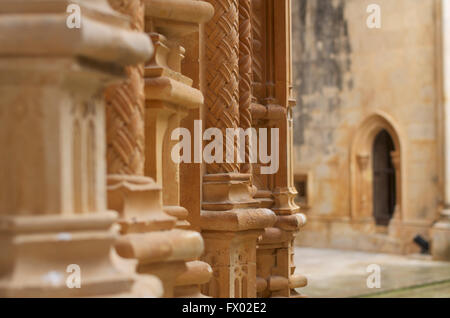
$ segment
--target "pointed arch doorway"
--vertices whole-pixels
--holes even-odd
[[[395,210],[396,202],[396,181],[395,170],[392,159],[392,155],[395,151],[394,143],[390,135],[386,130],[382,129],[375,137],[372,149],[372,168],[373,176],[372,180],[373,184],[373,217],[377,226],[387,226],[392,218]]]
[[[388,114],[378,111],[366,117],[355,132],[350,154],[351,194],[350,198],[351,210],[351,220],[358,222],[365,222],[375,224],[377,231],[393,223],[394,219],[401,222],[404,212],[407,208],[404,199],[406,195],[406,185],[404,177],[405,159],[404,155],[406,151],[403,135],[394,121]]]

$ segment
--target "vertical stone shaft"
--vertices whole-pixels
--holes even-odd
[[[126,67],[127,78],[124,82],[110,86],[105,92],[106,108],[107,130],[107,170],[108,174],[144,175],[144,144],[145,140],[144,121],[144,108],[145,100],[143,75],[144,69],[144,64]],[[144,5],[143,0],[109,0],[112,7],[116,10],[130,17],[130,26],[132,30],[139,31],[144,31]]]
[[[443,93],[444,123],[445,127],[444,136],[444,156],[445,160],[444,171],[444,204],[437,222],[433,225],[432,234],[433,243],[431,252],[434,260],[450,261],[450,158],[450,83],[450,42],[448,35],[450,28],[449,17],[450,19],[450,6],[448,1],[442,0],[440,4],[441,18],[442,23],[440,32],[442,35],[442,53],[443,75],[442,83]]]
[[[258,190],[255,196],[260,201],[260,207],[266,207],[272,209],[277,215],[277,221],[274,227],[266,229],[258,243],[257,255],[258,297],[288,297],[299,296],[292,289],[303,287],[306,283],[306,278],[302,275],[294,275],[295,268],[293,262],[293,242],[296,234],[306,220],[304,216],[298,213],[298,207],[294,201],[296,192],[293,186],[292,125],[291,108],[296,104],[291,95],[291,80],[290,17],[290,0],[254,0],[253,21],[252,29],[255,39],[253,43],[255,52],[253,73],[255,80],[253,87],[256,100],[252,107],[252,114],[257,127],[269,129],[273,128],[278,130],[279,134],[279,166],[277,172],[267,177],[260,174],[258,164],[254,166],[253,173],[254,183]],[[259,106],[256,102],[263,103]]]
[[[151,222],[144,219],[143,223],[146,233],[138,233],[130,235],[123,241],[125,248],[121,250],[125,256],[129,247],[137,247],[133,256],[139,259],[138,272],[144,274],[156,274],[164,284],[164,297],[202,297],[198,286],[207,282],[213,272],[208,264],[197,260],[204,251],[204,242],[199,232],[187,230],[191,225],[186,220],[190,212],[180,205],[180,190],[179,163],[175,160],[171,150],[175,144],[171,137],[173,132],[180,126],[180,120],[191,110],[201,108],[204,98],[200,91],[192,87],[192,80],[182,73],[182,61],[186,51],[181,45],[182,39],[191,34],[198,32],[199,24],[209,19],[214,13],[211,5],[202,1],[184,0],[172,1],[169,5],[167,0],[145,0],[145,30],[154,43],[155,54],[146,64],[144,69],[145,93],[145,161],[144,171],[145,177],[152,180],[154,190],[149,191],[145,196],[148,211],[153,209]],[[146,253],[141,253],[140,246],[145,247]],[[170,251],[166,248],[170,245]]]
[[[265,13],[263,0],[252,0],[252,12],[251,10],[252,18],[252,22],[251,26],[252,30],[252,40],[253,52],[252,61],[253,89],[254,89],[253,93],[255,101],[259,102],[263,97],[261,90],[264,80],[264,70],[263,66],[264,62],[264,53],[265,43],[264,38],[265,17],[264,13]]]
[[[239,124],[239,23],[238,0],[207,0],[213,5],[215,12],[213,18],[205,25],[206,45],[206,83],[205,96],[206,118],[206,128],[219,128],[226,137],[226,128],[237,128]],[[206,168],[208,173],[226,173],[239,172],[239,167],[237,163],[229,163],[225,162],[208,164]],[[232,144],[237,148],[236,141],[227,139],[227,144]]]
[[[256,297],[256,243],[265,228],[273,225],[276,220],[275,214],[270,210],[258,207],[259,202],[253,199],[251,176],[249,172],[249,166],[243,165],[242,170],[239,163],[217,163],[206,165],[207,174],[203,176],[203,197],[200,221],[205,244],[205,254],[203,259],[211,264],[214,272],[211,282],[204,288],[205,293],[214,297]],[[252,75],[251,0],[209,0],[215,9],[215,16],[205,27],[206,46],[205,53],[206,73],[205,106],[206,128],[219,128],[225,135],[227,128],[250,128],[252,123],[251,113],[252,97]],[[234,146],[235,154],[240,152],[235,140],[228,140],[226,135],[226,148]],[[245,154],[249,155],[247,142]]]
[[[252,99],[252,47],[253,46],[252,39],[251,6],[251,0],[239,0],[239,7],[239,72],[240,76],[239,87],[239,101],[240,123],[240,128],[245,130],[252,127],[251,107]],[[250,148],[251,138],[246,137],[245,144],[245,162],[241,166],[241,173],[251,173],[250,152]]]
[[[0,36],[3,40],[0,49],[0,146],[6,155],[0,157],[0,297],[64,297],[115,296],[128,297],[137,296],[154,297],[162,294],[162,287],[158,280],[147,277],[139,282],[133,274],[120,272],[111,258],[111,249],[117,234],[110,228],[117,219],[117,213],[106,210],[105,181],[105,113],[103,97],[104,88],[113,81],[123,80],[126,66],[142,63],[151,57],[153,48],[147,36],[141,32],[131,32],[123,22],[123,17],[113,10],[105,0],[79,0],[75,2],[83,14],[79,28],[68,28],[66,7],[62,1],[2,1],[2,13],[0,17]],[[72,288],[66,279],[68,271],[78,272],[81,276],[77,288]]]

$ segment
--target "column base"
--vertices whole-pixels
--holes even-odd
[[[0,297],[118,297],[132,295],[134,282],[133,277],[125,274],[116,269],[112,262],[110,253],[115,237],[114,233],[110,229],[117,216],[115,212],[100,212],[86,215],[56,215],[34,216],[4,216],[0,218],[0,239],[2,243],[2,252],[0,256]],[[150,298],[154,294],[149,290],[146,296]],[[146,294],[141,289],[141,294]]]
[[[186,269],[187,269],[184,273],[177,277],[176,281],[176,285],[174,293],[174,297],[185,298],[204,298],[208,297],[201,293],[200,289],[200,285],[205,284],[209,282],[212,276],[212,269],[210,265],[204,262],[200,261],[192,261],[186,263]]]
[[[251,183],[251,174],[229,173],[224,173],[222,174],[211,174],[203,176],[203,193],[202,210],[220,211],[227,211],[235,209],[242,209],[259,207],[259,201],[253,199],[253,189]]]
[[[140,274],[145,274],[154,275],[161,279],[164,287],[164,297],[174,297],[174,290],[176,283],[177,277],[189,270],[185,261],[194,259],[198,257],[202,254],[204,247],[201,235],[197,232],[177,229],[166,231],[159,231],[144,233],[132,233],[120,236],[116,243],[116,252],[123,258],[136,260],[136,271]]]
[[[431,252],[433,260],[442,261],[450,261],[450,210],[447,209],[441,212],[441,220],[434,224],[431,231],[432,235],[432,245]]]
[[[257,237],[261,235],[262,230],[250,230],[246,231],[233,232],[211,231],[202,231],[205,243],[205,254],[202,259],[213,266],[213,276],[208,284],[204,285],[202,289],[203,293],[209,296],[219,298],[256,298],[256,243]]]
[[[251,182],[251,174],[230,173],[205,175],[203,181],[203,195],[202,210],[200,214],[200,225],[205,243],[205,255],[202,259],[213,266],[213,276],[210,282],[203,287],[203,292],[211,297],[232,298],[252,298],[256,297],[257,278],[256,273],[256,246],[258,237],[262,235],[265,228],[273,226],[277,220],[276,214],[266,208],[259,208],[260,202],[253,199],[254,191]]]
[[[295,269],[292,262],[291,255],[292,233],[288,233],[277,228],[269,228],[263,237],[263,241],[258,242],[257,257],[257,261],[258,275],[260,280],[264,280],[265,283],[260,283],[261,288],[258,289],[258,297],[266,298],[281,297],[292,297],[296,295],[295,289],[307,286],[307,278],[303,275],[293,273]]]
[[[186,271],[186,263],[183,259],[179,261],[162,262],[147,264],[142,264],[142,263],[137,266],[137,272],[141,274],[149,274],[157,276],[163,283],[164,292],[163,297],[167,298],[171,298],[175,297],[174,291],[176,284],[176,278],[184,272]]]
[[[108,207],[117,209],[121,216],[120,224],[122,235],[117,240],[115,246],[118,255],[126,259],[136,259],[135,267],[138,274],[156,275],[162,282],[164,289],[164,297],[174,297],[177,277],[189,271],[189,267],[186,262],[195,259],[202,254],[204,247],[201,235],[196,231],[184,230],[190,225],[186,220],[188,212],[184,208],[177,206],[162,206],[161,187],[150,178],[138,176],[116,175],[108,175]]]

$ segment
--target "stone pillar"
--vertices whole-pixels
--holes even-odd
[[[291,7],[290,0],[268,0],[258,2],[258,10],[255,10],[255,32],[262,43],[258,43],[257,47],[265,47],[264,53],[260,52],[263,68],[255,70],[255,74],[260,73],[257,77],[262,83],[264,90],[259,89],[259,100],[260,104],[254,105],[254,117],[258,119],[260,127],[278,129],[279,135],[279,169],[274,175],[269,177],[264,186],[270,191],[274,203],[269,207],[276,213],[277,221],[274,227],[267,228],[258,244],[257,257],[257,264],[259,281],[258,288],[258,296],[265,297],[294,297],[301,296],[293,289],[306,286],[307,281],[303,275],[295,274],[295,269],[293,256],[294,250],[294,240],[298,231],[306,222],[306,217],[299,212],[299,207],[295,204],[294,200],[297,193],[294,186],[293,175],[293,131],[292,108],[295,104],[292,94],[291,49]],[[267,204],[268,199],[262,198],[261,205]]]
[[[442,28],[441,32],[442,40],[442,59],[443,71],[442,75],[443,81],[443,101],[442,106],[444,109],[444,170],[444,205],[439,217],[432,229],[432,253],[433,259],[450,261],[450,37],[450,5],[447,0],[441,0],[441,18]]]
[[[0,157],[0,239],[2,246],[0,261],[0,297],[137,296],[159,296],[162,291],[159,281],[150,277],[139,280],[139,284],[135,284],[135,277],[118,271],[112,264],[110,254],[115,235],[110,229],[118,214],[106,208],[105,165],[105,118],[103,98],[103,88],[112,81],[123,80],[126,66],[144,62],[152,55],[152,45],[143,33],[129,31],[124,17],[114,12],[105,0],[80,0],[75,3],[81,8],[81,28],[67,28],[68,16],[64,2],[32,1],[2,1],[4,13],[0,17],[0,36],[3,40],[0,49],[0,144],[7,155]],[[70,288],[66,280],[71,271],[80,269],[80,288]]]
[[[358,221],[363,219],[372,221],[373,219],[370,213],[371,209],[369,202],[370,195],[369,191],[370,187],[370,178],[369,174],[371,170],[369,168],[370,158],[369,154],[365,153],[357,154],[357,161],[358,165],[359,173],[357,174],[359,178],[359,195],[356,197],[360,199],[359,204],[358,215],[354,216]]]
[[[401,173],[401,164],[400,159],[401,159],[399,151],[395,151],[391,152],[391,158],[393,166],[395,171],[396,193],[396,203],[393,216],[393,220],[396,222],[400,222],[402,220],[401,209],[402,205],[401,198],[402,200],[401,191],[401,182],[402,178]]]
[[[227,163],[224,156],[224,162],[215,162],[206,164],[206,173],[203,177],[203,198],[200,225],[205,242],[205,255],[203,259],[212,265],[214,273],[210,283],[205,286],[204,293],[214,297],[256,297],[256,243],[264,228],[272,225],[275,221],[275,216],[272,211],[258,207],[258,202],[253,197],[251,174],[240,173],[241,169],[240,164],[235,160]],[[226,138],[226,128],[239,128],[241,117],[244,125],[248,125],[249,118],[239,112],[248,110],[248,74],[248,61],[239,61],[239,56],[245,58],[249,52],[239,48],[240,39],[239,30],[247,31],[245,10],[249,7],[239,9],[240,0],[208,0],[215,9],[214,17],[205,25],[205,90],[205,128],[219,128],[224,138],[220,142],[225,155],[227,145],[229,152],[234,151],[233,159],[236,159],[238,144],[230,135]],[[248,32],[241,35],[241,43],[248,43]],[[241,13],[241,29],[239,21],[239,13]],[[244,77],[239,81],[239,73]],[[249,4],[242,0],[242,5]]]
[[[183,112],[183,107],[199,107],[202,101],[201,93],[188,87],[190,80],[179,74],[180,63],[184,49],[164,37],[157,28],[162,22],[163,28],[172,37],[171,30],[182,28],[180,21],[172,20],[182,17],[190,19],[193,12],[186,7],[186,1],[179,0],[165,1],[156,0],[136,1],[139,5],[139,25],[143,28],[145,15],[145,30],[155,45],[155,55],[145,66],[137,70],[122,87],[111,88],[117,92],[112,99],[113,103],[120,104],[118,113],[110,119],[120,118],[119,122],[110,122],[116,126],[114,139],[109,142],[112,146],[118,144],[119,152],[107,158],[123,157],[117,167],[125,167],[113,172],[109,177],[109,189],[110,203],[120,210],[123,217],[121,223],[123,235],[116,245],[117,253],[124,258],[137,259],[137,273],[157,275],[164,285],[164,297],[185,296],[201,296],[198,291],[198,285],[205,282],[211,274],[208,264],[192,261],[203,253],[203,241],[199,233],[193,231],[181,230],[190,225],[185,220],[188,212],[178,205],[179,197],[178,166],[172,162],[170,154],[170,132],[166,129],[176,127]],[[192,30],[192,23],[186,23],[187,30]],[[135,6],[130,2],[118,1],[125,5]],[[170,12],[164,9],[169,5],[173,6]],[[124,131],[117,133],[118,128]]]
[[[111,85],[104,92],[106,106],[107,170],[108,208],[119,211],[119,222],[121,234],[126,235],[118,240],[117,245],[119,253],[123,256],[129,257],[123,252],[125,239],[132,237],[132,233],[146,232],[149,223],[165,223],[167,229],[175,220],[166,220],[166,215],[152,204],[150,198],[157,197],[160,191],[152,179],[144,176],[144,164],[145,160],[144,151],[145,134],[144,123],[144,106],[145,102],[144,87],[144,63],[138,65],[128,66],[126,70],[126,79],[119,83]],[[129,30],[144,32],[144,4],[142,0],[109,0],[110,5],[116,10],[129,18]],[[135,263],[115,261],[117,265],[133,273],[136,269]]]
[[[193,81],[181,73],[181,62],[184,56],[185,50],[180,44],[180,40],[187,35],[198,30],[198,25],[206,20],[212,15],[213,9],[209,4],[190,0],[145,0],[145,29],[155,46],[155,55],[145,66],[143,75],[145,99],[145,116],[142,120],[145,159],[140,172],[144,178],[151,181],[152,187],[147,194],[143,194],[137,198],[145,201],[136,201],[136,205],[131,205],[133,215],[139,210],[146,213],[150,218],[153,214],[154,219],[143,219],[143,227],[137,228],[120,243],[120,254],[139,259],[138,272],[157,275],[164,283],[164,297],[201,297],[199,285],[207,282],[212,274],[209,264],[196,260],[203,252],[204,247],[202,237],[198,232],[189,230],[188,211],[180,205],[180,190],[179,164],[172,154],[173,147],[177,142],[172,140],[172,132],[180,126],[180,121],[190,109],[198,109],[203,103],[203,97],[200,91],[191,87]],[[133,227],[137,220],[131,219]]]

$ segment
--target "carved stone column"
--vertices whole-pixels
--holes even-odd
[[[0,297],[137,296],[158,296],[162,291],[159,281],[150,277],[141,279],[139,284],[134,284],[134,277],[120,272],[111,263],[110,252],[115,236],[110,230],[118,215],[106,208],[104,128],[105,122],[103,88],[113,80],[122,80],[125,76],[125,66],[144,62],[152,55],[151,43],[143,33],[128,31],[126,19],[112,10],[105,0],[78,0],[82,15],[80,28],[71,29],[66,26],[68,1],[2,1],[2,13],[0,17],[0,93],[0,144],[7,155],[0,157],[0,240],[1,244],[0,269]],[[69,265],[79,266],[81,288],[70,288],[66,283]],[[134,288],[140,285],[140,291]]]
[[[275,174],[264,177],[259,175],[260,165],[256,165],[254,173],[255,179],[259,179],[257,195],[261,205],[271,208],[277,214],[277,221],[274,227],[267,228],[258,245],[257,255],[258,281],[258,297],[292,297],[299,296],[293,289],[305,286],[307,282],[305,276],[294,273],[295,269],[293,257],[295,236],[299,230],[306,222],[306,217],[299,212],[299,208],[294,201],[296,194],[293,178],[293,131],[292,108],[295,104],[292,94],[291,49],[291,24],[290,17],[291,11],[290,0],[269,0],[265,1],[255,0],[254,5],[253,18],[254,24],[253,31],[255,36],[254,47],[257,52],[254,65],[256,103],[251,107],[256,126],[269,129],[273,128],[278,129],[279,137],[279,168]]]
[[[180,45],[181,39],[190,34],[198,31],[199,24],[207,20],[212,16],[213,8],[208,4],[200,1],[184,0],[145,0],[146,10],[146,31],[153,41],[155,48],[155,57],[145,65],[145,96],[146,100],[145,121],[145,153],[146,159],[144,171],[145,175],[154,179],[158,185],[162,187],[162,196],[159,202],[167,217],[175,220],[175,224],[171,225],[170,231],[176,235],[179,244],[173,248],[181,255],[169,264],[180,264],[170,270],[166,270],[173,280],[170,285],[172,290],[165,296],[188,297],[203,297],[199,290],[199,285],[208,282],[212,272],[211,267],[206,263],[196,260],[203,252],[203,240],[198,232],[188,230],[191,226],[187,220],[189,212],[180,203],[181,190],[180,185],[180,154],[173,154],[175,144],[179,142],[172,139],[172,134],[180,125],[181,120],[189,110],[201,108],[203,101],[203,96],[200,91],[192,87],[192,80],[181,73],[181,64],[186,50]]]
[[[254,200],[251,179],[251,174],[240,173],[240,165],[237,161],[227,162],[224,157],[224,162],[217,162],[206,164],[206,173],[203,178],[203,199],[200,224],[205,242],[206,253],[203,259],[212,265],[214,273],[210,283],[204,287],[205,294],[215,297],[256,297],[256,242],[265,227],[271,226],[276,220],[273,211],[258,207],[258,201]],[[242,117],[242,124],[248,126],[250,118],[248,116],[249,99],[248,84],[249,76],[245,60],[239,61],[239,56],[245,59],[248,55],[248,47],[239,49],[239,30],[247,31],[246,7],[239,9],[239,0],[208,0],[215,8],[215,15],[205,26],[205,112],[206,128],[217,128],[221,130],[224,137],[222,141],[223,153],[226,154],[225,146],[232,147],[227,150],[237,153],[238,143],[225,133],[227,128],[238,128]],[[247,44],[249,33],[244,33],[240,39]],[[239,22],[239,13],[241,13],[241,29]],[[239,73],[244,78],[239,82]],[[243,90],[239,91],[239,84]],[[240,108],[244,113],[239,113]]]
[[[181,16],[179,10],[186,9],[185,1],[133,0],[135,1],[116,1],[116,4],[131,16],[133,26],[143,29],[145,20],[145,30],[155,45],[155,55],[146,65],[130,70],[128,81],[120,86],[112,87],[107,98],[111,103],[109,154],[111,170],[108,180],[110,204],[120,211],[123,217],[120,223],[123,235],[116,244],[116,249],[119,255],[125,258],[137,260],[137,273],[157,275],[164,285],[164,297],[183,296],[200,296],[197,285],[205,282],[210,274],[209,266],[201,262],[188,262],[202,255],[204,246],[200,234],[194,231],[180,230],[190,225],[185,220],[188,212],[178,205],[179,196],[178,167],[172,162],[170,154],[170,140],[167,136],[167,128],[176,128],[182,115],[182,107],[199,107],[203,99],[201,93],[189,87],[190,80],[179,73],[180,63],[184,49],[165,38],[162,34],[156,33],[156,28],[159,24],[158,18],[162,18],[163,30],[173,30],[181,27],[170,18]],[[176,290],[178,286],[183,286],[183,291]],[[185,12],[187,19],[193,15]],[[172,6],[170,12],[166,10],[167,6]],[[188,24],[188,31],[193,27]]]

